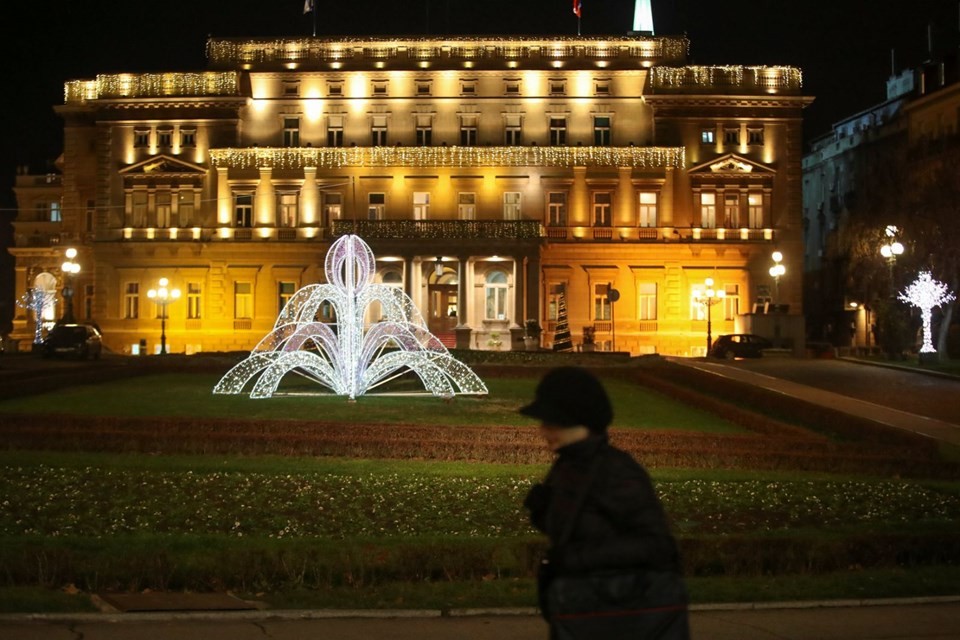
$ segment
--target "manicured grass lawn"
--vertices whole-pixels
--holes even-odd
[[[220,376],[205,374],[165,374],[133,378],[95,385],[83,385],[44,394],[8,400],[0,404],[0,413],[59,413],[79,415],[138,416],[160,415],[231,418],[246,420],[267,419],[313,420],[349,423],[355,422],[436,425],[494,425],[535,426],[534,422],[518,414],[517,409],[532,399],[537,377],[490,379],[485,381],[490,391],[489,396],[458,396],[448,401],[428,395],[401,396],[384,394],[361,396],[354,403],[343,397],[328,395],[291,395],[255,400],[245,395],[213,395],[212,390]],[[615,407],[615,425],[620,427],[692,430],[731,434],[742,430],[738,426],[693,406],[682,404],[643,387],[619,380],[612,375],[605,381]],[[314,384],[311,389],[322,390]]]

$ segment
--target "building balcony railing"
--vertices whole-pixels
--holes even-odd
[[[572,147],[506,146],[404,146],[359,147],[260,147],[211,149],[209,155],[213,166],[241,170],[267,167],[284,170],[310,168],[327,169],[341,169],[345,167],[560,167],[626,167],[644,169],[680,168],[684,166],[685,151],[683,147],[617,147],[595,146]]]
[[[538,240],[543,236],[543,226],[537,221],[522,220],[514,221],[440,220],[399,220],[377,221],[354,221],[340,220],[334,221],[331,231],[331,237],[337,237],[348,234],[355,234],[365,238],[378,239],[431,239],[444,240],[465,239]]]
[[[655,227],[614,226],[610,227],[572,226],[558,226],[552,225],[545,228],[545,237],[550,242],[581,242],[585,241],[606,242],[662,242],[681,241],[685,242],[712,241],[738,242],[747,241],[771,241],[775,231],[771,228],[737,228]]]

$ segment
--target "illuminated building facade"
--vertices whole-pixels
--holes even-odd
[[[211,39],[207,42],[208,70],[194,73],[104,75],[67,83],[60,113],[64,120],[62,223],[48,238],[37,238],[18,222],[16,247],[18,296],[57,262],[66,243],[78,247],[80,310],[100,325],[106,345],[118,352],[156,351],[160,327],[147,291],[163,276],[183,294],[166,312],[171,352],[247,350],[269,331],[286,300],[301,286],[323,281],[323,258],[332,241],[348,232],[361,236],[377,257],[376,281],[401,287],[418,305],[432,332],[451,346],[475,349],[522,349],[524,321],[535,318],[543,328],[541,346],[550,348],[562,292],[575,345],[592,333],[598,349],[701,356],[708,319],[698,297],[708,277],[727,295],[712,317],[715,334],[765,329],[759,313],[771,299],[770,255],[779,249],[788,268],[802,259],[800,162],[802,110],[812,99],[802,96],[800,70],[790,67],[686,65],[686,38],[634,35],[572,38]],[[801,280],[788,274],[778,288],[788,335],[802,343]],[[30,314],[19,314],[14,331],[24,337],[32,331]]]

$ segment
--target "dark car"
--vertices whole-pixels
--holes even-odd
[[[726,334],[718,337],[714,342],[709,352],[712,357],[729,359],[738,358],[760,358],[763,354],[763,350],[773,347],[771,341],[761,336],[753,334]]]
[[[58,324],[51,329],[42,343],[42,357],[62,357],[71,356],[83,359],[91,358],[99,360],[102,350],[102,341],[100,332],[95,326],[87,324]]]

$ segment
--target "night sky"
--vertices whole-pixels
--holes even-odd
[[[0,204],[6,208],[16,165],[29,164],[39,171],[60,153],[62,130],[51,106],[62,103],[64,81],[72,79],[91,79],[99,73],[159,71],[195,71],[205,67],[204,45],[208,36],[310,36],[313,17],[303,14],[303,0],[167,0],[163,1],[37,0],[29,3],[5,2],[0,10],[0,46],[7,50],[3,68],[8,90],[0,172]],[[900,3],[857,0],[653,0],[656,35],[687,34],[691,41],[691,62],[699,64],[759,64],[800,66],[804,73],[804,93],[817,99],[806,113],[806,139],[829,131],[831,122],[883,100],[886,80],[891,71],[891,49],[895,49],[897,69],[921,63],[927,54],[927,25],[932,23],[935,49],[957,46],[960,0],[914,0],[896,11],[886,8]],[[318,36],[354,35],[521,34],[577,35],[571,0],[318,0]],[[633,0],[583,0],[582,35],[623,35],[632,28]]]

